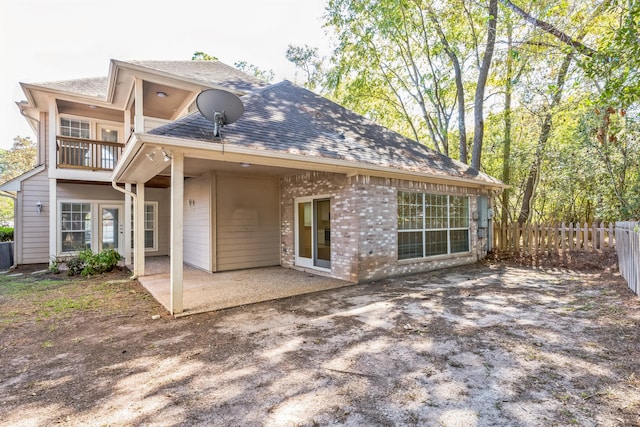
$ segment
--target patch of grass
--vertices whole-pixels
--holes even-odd
[[[32,277],[5,277],[0,277],[0,296],[14,296],[19,297],[28,294],[50,290],[63,286],[69,282],[64,281],[43,279],[45,280],[38,280]]]
[[[48,300],[43,303],[42,308],[39,313],[40,317],[48,317],[52,314],[61,315],[66,315],[77,310],[87,310],[96,306],[98,302],[95,298],[89,295],[85,295],[77,298],[72,298],[65,296],[58,297]]]

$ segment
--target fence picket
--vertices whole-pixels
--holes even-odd
[[[495,224],[494,229],[494,249],[501,251],[518,254],[536,256],[543,254],[550,255],[565,254],[569,251],[578,251],[593,252],[598,250],[611,249],[617,246],[615,239],[616,234],[613,223],[583,224],[570,222],[568,226],[564,223],[531,224],[527,223],[521,225],[516,222],[512,224]]]
[[[638,262],[640,258],[640,222],[616,222],[615,230],[616,240],[616,248],[618,256],[619,269],[622,277],[626,280],[629,287],[636,295],[640,295],[640,266]]]

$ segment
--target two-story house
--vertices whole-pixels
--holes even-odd
[[[183,263],[211,272],[276,265],[305,270],[355,282],[473,262],[484,256],[490,244],[491,195],[505,187],[499,181],[376,124],[324,98],[286,81],[271,85],[216,61],[111,61],[108,77],[22,85],[27,100],[18,105],[37,133],[39,166],[0,187],[16,194],[15,240],[17,264],[41,263],[71,255],[82,249],[116,248],[139,276],[145,274],[145,256],[170,255],[171,313],[182,312]],[[213,125],[196,108],[196,98],[204,89],[224,89],[240,97],[245,113],[216,136]]]

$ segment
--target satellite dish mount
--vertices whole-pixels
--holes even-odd
[[[221,134],[221,128],[238,120],[244,112],[244,107],[241,100],[233,93],[217,89],[210,89],[201,92],[197,97],[196,104],[201,114],[207,119],[213,123],[213,136],[222,139]]]

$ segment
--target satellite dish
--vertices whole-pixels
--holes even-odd
[[[241,117],[244,111],[244,107],[240,98],[233,93],[217,89],[209,89],[201,92],[197,97],[196,104],[198,109],[202,115],[214,124],[214,137],[220,137],[220,128],[227,124],[233,123]]]

